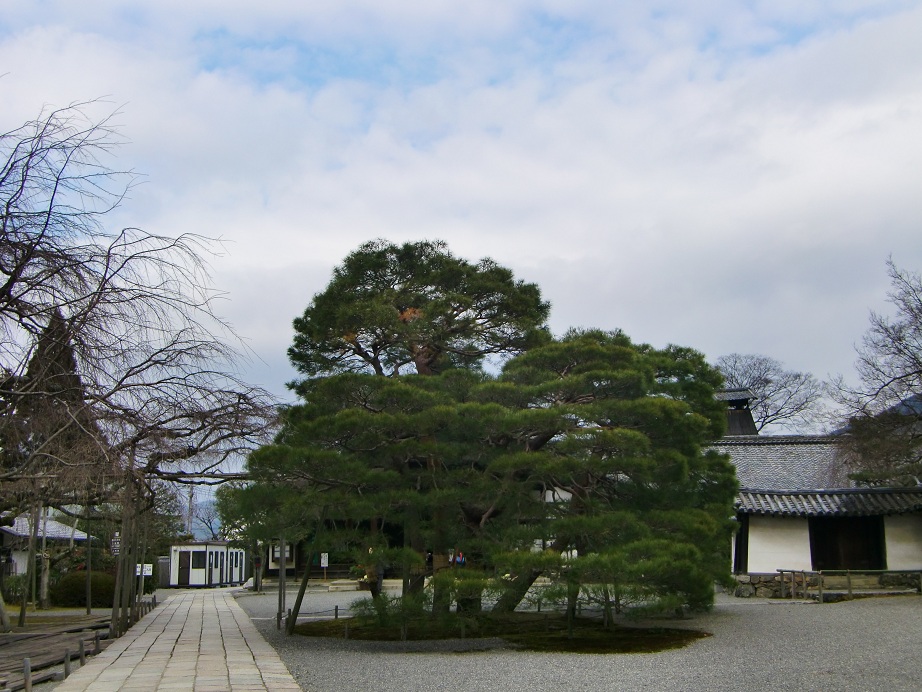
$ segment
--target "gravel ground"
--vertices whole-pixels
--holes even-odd
[[[741,689],[869,691],[922,690],[922,677],[918,670],[919,643],[922,639],[922,596],[908,596],[866,599],[834,604],[738,599],[720,595],[713,612],[688,619],[657,622],[664,625],[698,629],[714,634],[685,648],[653,654],[598,655],[521,652],[498,648],[460,653],[448,643],[428,642],[424,651],[396,651],[400,644],[288,637],[276,629],[277,592],[260,594],[238,591],[238,603],[248,612],[261,633],[274,646],[304,691],[315,692],[369,691],[506,690],[680,690],[694,692]],[[343,609],[360,594],[312,591],[306,595],[302,613],[328,611],[338,604]],[[287,595],[288,607],[294,603],[294,592]]]

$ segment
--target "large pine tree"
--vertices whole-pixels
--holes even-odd
[[[432,553],[434,570],[445,566],[445,555],[465,553],[466,569],[453,568],[435,595],[435,606],[444,608],[449,597],[465,608],[477,608],[485,586],[498,590],[497,609],[514,608],[540,574],[554,578],[575,593],[591,585],[644,604],[704,606],[711,602],[713,581],[728,574],[729,521],[736,486],[733,470],[725,458],[703,451],[724,429],[724,411],[712,396],[722,379],[696,350],[637,345],[621,332],[573,331],[558,341],[548,341],[541,326],[547,310],[534,287],[523,288],[504,270],[506,291],[522,290],[505,325],[494,298],[484,310],[474,308],[457,281],[439,284],[440,277],[471,276],[472,266],[450,257],[441,244],[409,244],[399,248],[378,242],[353,253],[295,324],[297,335],[289,355],[306,377],[293,386],[304,402],[290,409],[276,443],[251,455],[250,470],[259,483],[284,488],[295,507],[299,494],[324,512],[313,515],[328,544],[353,548],[360,563],[367,551],[401,568],[411,582],[420,585],[424,554]],[[479,370],[480,359],[501,349],[517,354],[496,377]]]

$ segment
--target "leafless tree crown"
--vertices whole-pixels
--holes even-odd
[[[763,355],[735,353],[718,358],[715,364],[724,376],[727,388],[749,388],[757,397],[751,407],[757,430],[761,431],[768,426],[773,425],[784,428],[812,425],[816,421],[825,392],[824,385],[809,373],[785,370],[781,362]]]
[[[10,484],[40,477],[47,488],[64,467],[89,466],[96,475],[103,469],[132,469],[152,477],[189,479],[189,470],[202,475],[222,468],[224,462],[265,441],[273,419],[273,397],[241,381],[237,364],[246,353],[233,331],[213,310],[215,297],[206,258],[221,249],[217,242],[200,235],[162,236],[129,227],[112,233],[104,226],[105,216],[123,201],[135,178],[130,171],[116,171],[106,164],[120,139],[109,118],[94,120],[86,115],[95,103],[80,103],[44,112],[37,119],[0,135],[0,386],[2,458],[0,480]],[[92,453],[51,454],[52,440],[71,437],[94,449]],[[60,361],[47,355],[65,351],[72,362],[69,385],[61,387]]]

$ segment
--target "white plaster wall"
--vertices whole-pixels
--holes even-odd
[[[922,516],[916,515],[885,516],[885,531],[887,568],[893,570],[922,570]]]
[[[751,515],[749,519],[749,544],[748,571],[754,573],[773,573],[778,569],[811,570],[812,566],[809,537],[808,520],[803,518],[776,517]]]
[[[12,550],[11,554],[13,562],[12,574],[26,574],[28,563],[28,550]]]

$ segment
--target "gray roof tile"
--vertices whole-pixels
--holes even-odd
[[[714,444],[716,450],[729,455],[737,470],[741,488],[774,491],[789,491],[822,490],[854,487],[844,467],[837,458],[837,446],[835,437],[819,436],[740,436],[724,438]]]
[[[75,530],[71,527],[49,518],[47,521],[47,539],[70,540],[73,531],[74,540],[79,541],[83,541],[87,539],[87,534],[79,529]],[[1,526],[0,530],[12,535],[19,537],[28,537],[30,534],[30,521],[27,515],[16,516],[13,526]],[[44,520],[40,518],[39,522],[37,536],[41,539],[45,525]]]
[[[739,493],[738,510],[744,514],[787,516],[868,516],[891,515],[922,511],[922,488],[875,488],[871,489],[847,489],[811,492],[788,492],[744,490]]]

